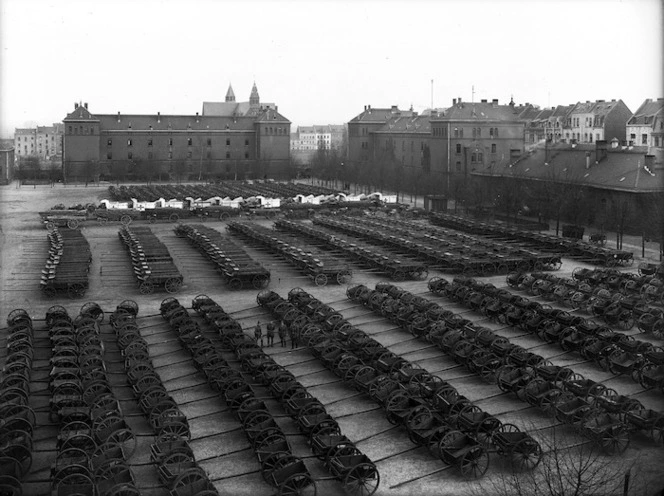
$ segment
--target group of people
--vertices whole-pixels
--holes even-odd
[[[291,343],[291,349],[296,349],[299,345],[299,331],[290,328],[283,322],[276,324],[273,322],[269,322],[266,327],[267,347],[274,347],[275,330],[277,333],[280,340],[281,347],[286,347],[286,342],[289,337]],[[262,347],[264,346],[263,333],[260,321],[258,321],[254,330],[254,336],[256,341]]]

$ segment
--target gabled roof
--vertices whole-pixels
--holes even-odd
[[[512,162],[511,167],[509,162],[492,167],[488,165],[475,169],[471,173],[476,175],[510,177],[582,185],[595,188],[634,192],[664,192],[664,171],[661,167],[662,156],[655,158],[656,167],[654,171],[649,172],[644,168],[646,147],[635,147],[630,150],[621,148],[615,149],[609,148],[605,158],[596,163],[595,145],[578,146],[573,148],[569,145],[550,146],[548,158],[544,146],[535,148],[530,154]],[[590,167],[586,169],[586,153],[590,153],[589,162]]]
[[[88,109],[81,105],[79,105],[74,111],[67,115],[63,121],[97,121],[98,119],[89,112]]]
[[[574,105],[558,105],[555,109],[551,115],[551,117],[566,117],[571,111],[574,107]]]
[[[598,100],[594,102],[587,101],[585,102],[579,102],[574,106],[570,112],[570,114],[592,114],[601,116],[609,114],[612,110],[621,105],[626,105],[620,100],[614,100],[610,101]]]
[[[273,108],[261,107],[259,112],[255,119],[255,122],[262,122],[260,123],[269,122],[284,122],[289,123],[290,121]]]
[[[655,116],[660,115],[664,113],[664,98],[659,98],[656,100],[648,99],[644,101],[627,123],[627,125],[649,125],[653,124],[655,120]]]

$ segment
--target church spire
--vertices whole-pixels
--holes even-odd
[[[260,104],[260,100],[257,88],[255,82],[254,83],[251,92],[250,98],[249,102],[251,107],[258,107]]]
[[[225,99],[226,102],[235,102],[235,96],[232,87],[232,86],[229,82],[229,85],[227,93]]]

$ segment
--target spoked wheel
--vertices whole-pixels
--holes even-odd
[[[69,298],[74,299],[78,299],[83,297],[85,292],[85,287],[83,284],[79,283],[74,283],[69,286],[67,291]]]
[[[349,271],[340,271],[336,276],[337,283],[340,285],[344,285],[349,283],[351,281],[352,277],[352,273]]]
[[[48,298],[54,298],[56,295],[56,290],[54,287],[50,286],[46,286],[43,290],[44,295]]]
[[[264,275],[256,275],[252,280],[252,284],[255,289],[260,289],[265,288],[268,284],[269,280],[268,276]]]
[[[395,281],[400,282],[405,280],[406,276],[405,272],[401,270],[396,270],[392,275],[392,279]]]
[[[165,284],[165,288],[168,293],[175,293],[180,290],[181,286],[182,286],[182,282],[180,279],[176,278],[170,278],[166,280]]]
[[[121,216],[120,221],[124,226],[128,226],[132,221],[132,219],[130,215],[125,214]]]
[[[296,459],[289,453],[284,451],[278,451],[271,454],[266,458],[263,461],[261,465],[261,475],[267,483],[270,483],[271,479],[270,477],[274,471],[287,465]]]
[[[240,290],[242,287],[242,281],[238,278],[231,278],[228,282],[229,289],[233,290],[234,291]]]
[[[49,232],[53,231],[56,227],[55,223],[50,221],[46,223],[46,227]]]
[[[478,445],[472,448],[464,454],[459,463],[462,476],[468,479],[476,479],[483,476],[488,469],[489,463],[489,456],[487,451],[483,447]]]
[[[380,476],[378,471],[373,463],[360,463],[352,468],[345,476],[343,482],[344,488],[348,495],[357,496],[370,496],[375,493],[379,486],[380,480]]]
[[[535,440],[531,438],[525,438],[515,444],[510,450],[512,466],[517,470],[521,471],[534,469],[540,462],[542,457],[542,452],[540,444]]]
[[[169,221],[173,223],[177,222],[179,219],[180,218],[178,214],[175,213],[171,213],[169,217]]]
[[[603,432],[599,441],[603,451],[611,455],[623,453],[627,448],[630,442],[629,433],[623,424],[619,424],[607,429]]]
[[[317,490],[315,482],[309,474],[305,472],[306,473],[297,473],[292,475],[279,485],[278,490],[278,495],[280,496],[303,495],[301,496],[308,495],[314,496],[317,494]]]
[[[69,219],[67,222],[67,227],[70,229],[77,229],[79,226],[79,221],[75,219]]]
[[[145,281],[140,284],[139,289],[140,293],[144,295],[148,295],[153,293],[154,291],[154,287],[152,283],[150,282]]]
[[[323,274],[317,274],[314,279],[314,283],[318,286],[324,286],[327,284],[328,280],[327,275]]]

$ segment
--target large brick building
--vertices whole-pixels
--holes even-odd
[[[206,178],[278,178],[286,175],[290,162],[290,122],[271,104],[261,106],[255,84],[248,104],[236,103],[230,86],[225,102],[204,102],[202,115],[162,115],[158,112],[151,115],[121,114],[91,114],[87,104],[75,104],[74,109],[64,120],[64,175],[69,180],[94,180],[100,177],[195,179]]]

